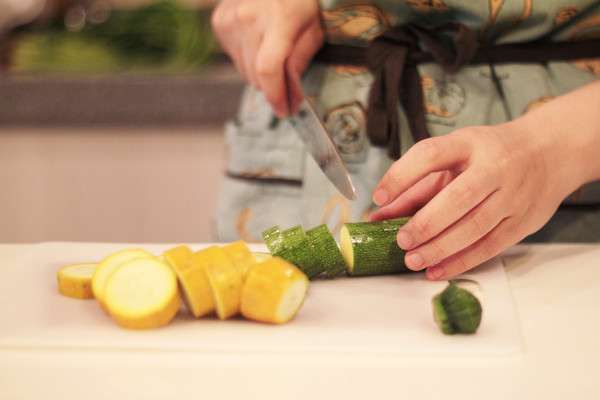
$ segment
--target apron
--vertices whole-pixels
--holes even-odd
[[[405,82],[417,83],[420,90],[404,90],[402,97],[378,104],[383,111],[376,132],[385,133],[383,138],[368,137],[374,122],[366,117],[373,115],[374,99],[368,97],[373,84],[381,81],[376,69],[365,66],[368,56],[361,62],[330,56],[344,46],[364,53],[373,40],[391,34],[391,27],[464,26],[486,47],[519,46],[540,38],[560,42],[600,38],[600,12],[592,8],[598,1],[496,1],[407,1],[383,1],[349,5],[327,2],[322,5],[322,16],[328,43],[307,72],[303,84],[306,95],[316,101],[322,118],[351,174],[358,193],[357,200],[349,202],[339,194],[307,154],[293,129],[286,121],[277,119],[260,93],[249,88],[245,91],[238,115],[226,125],[226,135],[230,153],[227,175],[222,182],[217,218],[217,239],[225,241],[241,238],[250,242],[260,241],[262,229],[278,224],[284,227],[300,224],[309,227],[325,222],[335,234],[345,222],[365,219],[374,208],[370,194],[394,159],[423,137],[442,135],[464,126],[498,124],[514,118],[555,97],[600,78],[600,60],[583,51],[576,60],[534,59],[527,63],[493,59],[474,64],[458,65],[455,71],[449,70],[455,60],[446,63],[427,59],[408,65],[413,68]],[[596,183],[576,191],[543,230],[529,237],[529,241],[600,241],[600,191]],[[406,59],[419,56],[419,43],[402,44],[412,50]],[[421,126],[415,126],[415,104],[421,107]],[[477,58],[477,49],[470,49],[471,53],[463,56],[471,61]],[[386,81],[380,93],[392,86]],[[419,30],[407,32],[419,37]],[[414,100],[414,93],[420,94],[420,99]]]

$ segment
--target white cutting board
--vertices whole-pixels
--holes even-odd
[[[55,273],[60,266],[69,263],[95,261],[114,251],[135,246],[130,244],[44,243],[30,247],[34,250],[20,257],[13,265],[1,265],[0,294],[0,350],[10,348],[146,350],[218,353],[359,353],[422,356],[493,356],[513,355],[521,351],[520,331],[507,279],[500,260],[495,259],[462,277],[479,282],[479,295],[484,309],[482,323],[476,335],[466,336],[461,335],[447,336],[440,333],[432,319],[431,298],[445,287],[444,282],[428,282],[422,274],[359,278],[345,278],[312,282],[306,302],[295,320],[283,326],[273,326],[237,319],[223,322],[213,318],[195,320],[184,311],[168,326],[157,330],[133,331],[120,328],[103,313],[95,301],[70,299],[57,294]],[[157,255],[172,245],[140,245]],[[193,245],[194,250],[207,245]],[[257,245],[254,250],[265,250]]]

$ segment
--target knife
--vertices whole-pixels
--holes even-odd
[[[356,191],[349,174],[338,152],[336,147],[327,131],[323,125],[310,101],[304,98],[300,104],[298,110],[295,114],[288,117],[288,120],[294,128],[305,145],[308,151],[332,184],[349,200],[354,200],[356,197]]]
[[[289,121],[296,131],[314,160],[316,161],[323,173],[327,176],[329,180],[347,199],[352,200],[356,199],[356,191],[346,167],[342,160],[336,147],[327,131],[318,116],[313,106],[308,99],[304,98],[295,114],[288,117]]]

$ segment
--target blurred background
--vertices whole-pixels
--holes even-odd
[[[214,240],[214,216],[219,183],[226,159],[222,123],[235,113],[243,85],[239,77],[215,43],[209,23],[214,0],[0,0],[0,242],[79,241],[147,242],[198,242]]]

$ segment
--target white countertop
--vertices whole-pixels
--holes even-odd
[[[231,354],[217,355],[177,352],[117,351],[0,350],[0,399],[159,399],[186,396],[217,398],[239,397],[269,399],[372,398],[443,399],[596,399],[600,398],[600,251],[600,245],[521,245],[510,250],[503,257],[519,315],[525,348],[522,355],[506,357],[456,358],[330,355],[326,356],[302,355],[287,356],[265,355],[240,356]],[[28,251],[29,245],[0,245],[0,266],[14,261],[18,255]],[[22,299],[7,299],[0,297],[1,301],[15,301],[15,308]]]

